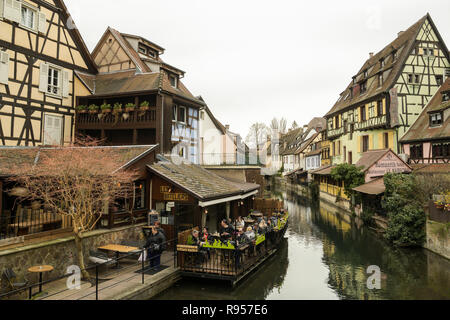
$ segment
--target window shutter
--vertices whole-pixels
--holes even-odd
[[[394,132],[389,132],[388,137],[389,135],[389,148],[393,150],[394,148]]]
[[[48,78],[49,68],[48,64],[44,63],[41,63],[40,68],[40,74],[39,91],[43,92],[47,92],[48,84]]]
[[[5,0],[3,13],[4,17],[5,18],[11,21],[19,23],[21,22],[21,9],[22,5],[20,1],[14,0]]]
[[[39,12],[38,15],[38,31],[41,33],[46,33],[47,29],[47,24],[46,17],[45,13],[41,12]]]
[[[9,54],[6,52],[0,51],[0,83],[3,84],[7,85],[8,84],[9,72]]]
[[[362,146],[362,137],[360,136],[358,136],[357,143],[358,141],[357,145],[358,149],[357,148],[359,154],[360,152],[361,154]]]
[[[370,135],[369,136],[369,150],[374,150],[374,135],[372,134]]]
[[[63,70],[62,73],[62,96],[65,98],[69,97],[69,73],[67,70]]]
[[[3,15],[4,9],[4,0],[0,0],[0,18],[3,18],[4,14]]]
[[[378,136],[378,149],[384,149],[384,133],[379,133]]]

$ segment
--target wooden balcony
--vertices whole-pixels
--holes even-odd
[[[104,114],[98,113],[93,114],[89,113],[78,113],[76,117],[76,129],[79,130],[112,129],[135,129],[156,128],[157,121],[156,118],[156,107],[153,107],[146,111],[139,110],[126,113],[123,112],[119,114],[108,113]],[[129,117],[125,117],[127,113]]]
[[[364,130],[373,128],[377,128],[386,126],[388,122],[387,121],[387,115],[384,115],[373,118],[371,118],[363,122],[355,123],[355,130]]]

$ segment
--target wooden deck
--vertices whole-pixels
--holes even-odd
[[[123,268],[116,271],[109,270],[100,274],[99,278],[102,279],[99,283],[98,300],[115,300],[126,299],[134,293],[140,290],[144,290],[151,287],[178,272],[179,270],[173,266],[173,252],[165,252],[161,258],[161,264],[169,267],[153,275],[144,274],[144,284],[142,284],[142,274],[140,273],[141,267],[140,263],[121,261]],[[87,282],[83,282],[80,289],[67,290],[66,279],[64,279],[44,286],[44,291],[49,292],[47,296],[35,300],[96,300],[96,287]]]

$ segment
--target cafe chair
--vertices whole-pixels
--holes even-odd
[[[22,288],[27,286],[29,282],[24,276],[22,279],[18,279],[17,275],[15,273],[11,268],[7,268],[3,273],[4,276],[7,281],[9,286],[11,290],[14,290]]]
[[[107,254],[99,251],[91,250],[90,251],[89,261],[95,264],[105,264],[108,266],[114,263],[114,260],[110,258],[109,258]]]

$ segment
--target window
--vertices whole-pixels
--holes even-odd
[[[432,145],[433,158],[443,157],[447,157],[446,158],[450,157],[450,143],[436,143]]]
[[[206,112],[202,111],[200,113],[200,119],[203,120],[205,119],[205,113]]]
[[[348,152],[348,162],[351,166],[353,163],[353,159],[352,152]]]
[[[0,51],[0,84],[8,84],[9,74],[9,54],[6,52]]]
[[[383,136],[383,141],[384,139],[383,144],[385,149],[389,149],[389,133],[384,133]]]
[[[63,120],[62,116],[60,116],[45,114],[44,117],[44,127],[43,140],[43,144],[49,146],[58,146],[62,144],[62,124]]]
[[[393,60],[395,61],[398,57],[398,51],[394,51],[392,55],[393,55]]]
[[[21,11],[22,13],[21,24],[26,27],[30,29],[36,29],[36,14],[37,14],[36,10],[32,9],[29,7],[22,4],[22,8]]]
[[[146,56],[147,52],[147,49],[144,47],[140,45],[139,45],[138,49],[139,53],[145,54]]]
[[[450,97],[450,92],[445,92],[443,93],[442,94],[442,102],[444,102],[449,101]]]
[[[383,104],[381,100],[380,100],[378,101],[377,102],[377,115],[379,116],[383,115]]]
[[[380,63],[381,68],[384,68],[386,63],[385,64],[385,60],[383,58],[382,60],[381,58]]]
[[[178,109],[177,105],[173,105],[172,110],[173,108],[172,119],[173,121],[177,121],[178,117]]]
[[[367,119],[366,110],[365,106],[361,106],[363,107],[360,107],[361,118],[361,122],[366,121]]]
[[[430,115],[430,127],[434,127],[441,126],[443,124],[443,120],[442,113],[435,113]]]
[[[443,76],[441,75],[437,75],[435,76],[437,85],[440,86],[443,84]]]
[[[179,116],[178,120],[179,122],[186,123],[186,108],[184,107],[180,107],[179,110]]]
[[[365,70],[364,73],[364,77],[367,78],[368,78],[368,70]]]
[[[60,70],[56,69],[52,67],[49,67],[48,78],[48,82],[47,93],[58,95],[62,94],[61,93],[60,82]]]
[[[424,56],[434,57],[434,49],[429,48],[425,48],[423,49],[424,51]]]
[[[423,145],[421,144],[417,144],[415,145],[411,145],[410,148],[410,155],[411,159],[422,159],[423,157]]]
[[[379,74],[378,77],[378,85],[380,88],[383,84],[383,79],[384,81],[383,74]]]
[[[369,151],[369,136],[363,136],[363,152],[365,152]]]
[[[374,118],[375,116],[375,107],[372,103],[372,105],[370,105],[369,110],[369,118]]]
[[[175,88],[177,88],[177,82],[178,80],[176,76],[171,75],[169,76],[170,84],[171,86]]]
[[[411,84],[419,84],[420,82],[421,76],[416,74],[408,74],[408,83]]]
[[[135,194],[134,209],[137,210],[141,210],[146,208],[146,201],[145,197],[146,191],[146,180],[142,180],[140,181],[135,182]]]
[[[366,81],[362,83],[361,82],[360,89],[360,93],[363,94],[367,91],[367,81]]]

